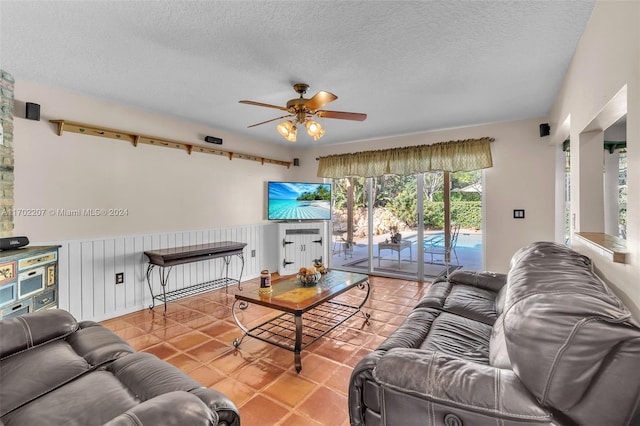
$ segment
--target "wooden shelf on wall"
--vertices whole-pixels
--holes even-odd
[[[100,126],[90,124],[74,122],[60,119],[61,120],[50,120],[51,123],[57,124],[58,128],[57,135],[62,136],[63,132],[70,132],[131,142],[135,148],[139,144],[145,144],[177,149],[185,151],[190,155],[194,152],[204,153],[222,156],[232,159],[242,159],[260,162],[262,164],[271,164],[283,166],[290,168],[291,162],[229,151],[162,138],[120,130],[107,128]]]
[[[627,253],[626,240],[621,238],[602,233],[590,232],[577,232],[575,235],[585,244],[598,251],[605,257],[614,262],[619,263],[626,263],[626,255]]]

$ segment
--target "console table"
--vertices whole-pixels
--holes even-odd
[[[382,258],[380,252],[384,249],[392,250],[397,252],[398,256],[398,265],[401,266],[401,251],[405,249],[405,248],[409,248],[410,252],[410,259],[412,259],[412,245],[411,241],[403,240],[399,240],[401,241],[397,243],[393,243],[389,242],[388,243],[382,242],[378,243],[378,265],[380,268],[380,262]]]
[[[143,253],[150,259],[146,274],[147,281],[152,298],[152,303],[149,308],[154,309],[156,300],[162,301],[164,305],[164,314],[166,314],[167,302],[204,292],[229,286],[237,283],[240,291],[241,287],[240,281],[244,267],[244,248],[247,244],[242,242],[224,241],[212,243],[147,251]],[[225,264],[225,277],[202,283],[191,285],[177,290],[165,291],[169,275],[173,266],[212,259],[221,257]],[[242,262],[242,265],[238,279],[229,278],[228,273],[229,264],[232,256],[238,256]],[[159,275],[162,288],[162,294],[154,295],[151,280],[152,272],[155,266],[159,267]]]

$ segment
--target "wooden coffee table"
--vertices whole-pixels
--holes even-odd
[[[302,368],[300,352],[305,348],[359,312],[363,314],[365,323],[369,323],[370,314],[360,311],[370,295],[368,276],[363,274],[330,270],[314,287],[303,287],[295,276],[288,276],[272,281],[272,293],[264,295],[258,293],[258,288],[247,288],[236,293],[232,309],[232,314],[235,322],[244,333],[242,337],[234,340],[233,344],[237,349],[247,335],[288,350],[293,351],[296,370],[299,374]],[[260,305],[282,312],[276,316],[256,326],[249,329],[240,322],[236,309],[246,310],[252,304]],[[355,297],[363,297],[358,305],[332,300],[337,296],[355,288],[363,291],[353,293]]]

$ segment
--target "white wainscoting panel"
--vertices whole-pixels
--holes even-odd
[[[244,251],[244,270],[239,256],[232,256],[229,266],[229,277],[238,279],[242,269],[242,281],[258,277],[262,269],[276,270],[277,248],[275,238],[276,224],[265,224],[157,234],[114,237],[99,239],[50,242],[46,243],[60,245],[59,258],[59,307],[69,311],[79,320],[100,321],[147,308],[151,305],[151,296],[146,279],[147,261],[144,251],[224,241],[235,241],[248,243]],[[211,280],[225,276],[225,265],[222,258],[175,266],[171,271],[167,287],[168,291]],[[158,272],[159,268],[154,268],[151,279],[154,294],[162,294]],[[115,285],[115,275],[119,272],[124,272],[124,284]],[[163,310],[162,303],[156,301],[156,310]],[[256,256],[250,256],[255,249]]]

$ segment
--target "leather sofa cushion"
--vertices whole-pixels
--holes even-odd
[[[80,322],[78,331],[70,335],[66,340],[73,348],[76,353],[81,356],[91,365],[97,365],[110,360],[118,358],[129,353],[135,353],[134,349],[114,333],[97,323],[89,321]]]
[[[176,391],[180,390],[189,392],[204,386],[192,379],[186,374],[172,365],[161,360],[152,354],[140,352],[119,359],[110,364],[107,369],[142,401],[150,399],[170,391]]]
[[[393,349],[382,356],[373,373],[376,380],[382,387],[385,418],[399,421],[387,424],[418,425],[441,425],[440,421],[446,413],[455,413],[464,420],[462,424],[474,425],[523,424],[548,425],[552,424],[552,417],[550,413],[539,406],[528,391],[511,371],[499,369],[439,352],[401,349]]]
[[[455,271],[448,279],[442,279],[434,281],[416,307],[430,307],[439,309],[491,325],[495,322],[498,315],[498,302],[502,306],[503,300],[496,301],[496,297],[503,294],[503,290],[506,277],[504,274],[497,274],[486,272]]]
[[[39,397],[36,403],[27,404],[7,415],[3,419],[7,426],[18,425],[35,425],[44,424],[45,418],[47,424],[58,425],[101,425],[137,405],[139,401],[135,394],[118,381],[112,374],[106,371],[94,371],[89,374],[82,376],[55,390]]]
[[[505,286],[507,275],[505,274],[486,271],[479,271],[457,270],[450,274],[447,280],[453,282],[496,292]]]
[[[424,342],[434,321],[440,313],[437,309],[427,308],[414,308],[407,316],[401,325],[388,337],[380,345],[376,350],[386,351],[393,348],[417,348]]]
[[[433,351],[437,351],[448,355],[483,364],[489,364],[489,343],[492,326],[474,320],[462,317],[446,312],[442,312],[435,319],[424,342],[418,348]]]
[[[54,339],[62,338],[74,332],[78,328],[78,324],[73,316],[67,312],[62,310],[47,310],[33,313],[29,315],[16,317],[0,321],[0,359],[15,353],[47,342]]]
[[[489,362],[489,343],[492,326],[474,320],[462,317],[433,308],[415,308],[393,334],[386,339],[378,348],[379,351],[386,351],[395,348],[423,349],[443,352],[443,353],[486,364]]]
[[[454,285],[444,304],[443,309],[449,312],[491,325],[494,323],[497,317],[495,304],[496,294],[495,292],[478,288],[469,287],[462,285]]]
[[[534,243],[516,253],[509,275],[504,314],[499,319],[503,328],[507,352],[515,373],[543,405],[550,405],[561,411],[576,411],[576,406],[591,391],[603,393],[602,383],[613,378],[612,371],[604,375],[612,358],[616,359],[616,368],[628,372],[626,380],[636,381],[638,374],[637,355],[627,354],[626,346],[638,348],[640,334],[637,323],[622,303],[593,272],[590,259],[561,245],[553,243]],[[616,391],[614,383],[606,394],[612,395]],[[495,335],[492,344],[498,342]]]
[[[112,420],[146,401],[146,407],[134,409],[133,413],[152,418],[157,418],[153,412],[146,411],[164,403],[175,411],[182,418],[183,410],[189,416],[188,408],[191,404],[200,412],[199,404],[216,406],[213,396],[223,396],[217,392],[213,392],[192,379],[180,370],[148,353],[133,353],[122,357],[111,363],[104,369],[90,371],[59,387],[40,396],[36,403],[27,404],[6,415],[3,419],[7,426],[41,424],[45,412],[48,424],[83,425],[102,424]],[[201,389],[208,391],[198,395],[191,395],[201,403],[190,402],[188,406],[175,405],[175,401],[165,400],[168,392],[191,392]],[[69,345],[66,353],[52,352],[48,344],[46,355],[55,358],[62,355],[57,362],[52,359],[49,365],[54,370],[63,367],[65,363],[73,365],[83,363],[83,357],[75,357],[76,363],[69,363],[74,357],[68,354]],[[116,424],[128,424],[123,422],[136,416],[132,413],[117,420]],[[212,414],[208,414],[199,421],[209,419]],[[64,347],[64,342],[55,342],[60,347]],[[76,368],[71,373],[78,373],[82,368]],[[57,373],[57,381],[61,378],[61,373]],[[41,375],[37,375],[38,381],[41,382]],[[155,424],[170,424],[163,421]],[[26,395],[37,395],[26,391]],[[88,364],[84,363],[85,371]],[[34,385],[35,380],[28,385]],[[154,400],[160,397],[159,401]]]
[[[84,358],[80,357],[66,341],[60,340],[21,353],[20,356],[11,356],[0,361],[0,405],[1,415],[29,401],[33,398],[52,390],[87,371],[91,367]]]
[[[11,386],[0,386],[0,415],[40,395],[50,391],[102,364],[127,354],[134,353],[134,349],[109,330],[94,323],[81,324],[82,328],[63,339],[51,341],[28,350],[13,354],[0,360],[0,383],[11,383]],[[37,323],[32,322],[30,316],[26,316],[32,326]]]

